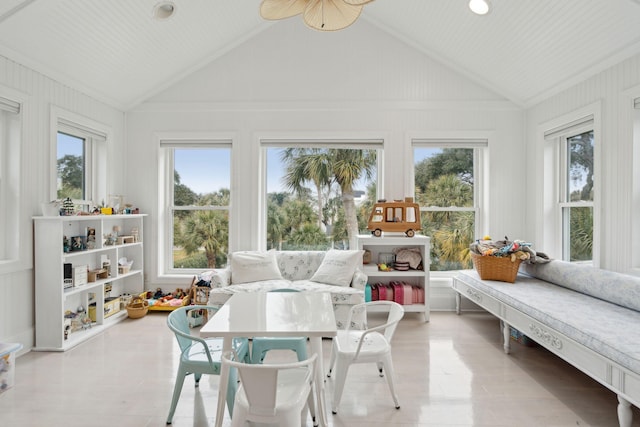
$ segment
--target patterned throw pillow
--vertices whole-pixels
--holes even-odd
[[[271,250],[266,252],[252,251],[241,251],[235,252],[230,255],[231,279],[232,284],[246,283],[258,281],[282,279],[282,277],[276,261],[275,251]]]
[[[326,254],[321,264],[318,269],[310,279],[311,281],[333,285],[342,286],[349,286],[352,280],[354,274],[357,268],[362,265],[364,250],[338,250],[330,249]]]

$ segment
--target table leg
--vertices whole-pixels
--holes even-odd
[[[316,415],[320,426],[324,427],[328,426],[325,397],[324,378],[323,360],[322,341],[322,337],[310,337],[310,342],[312,353],[317,354],[316,367],[316,376],[315,380],[316,388],[316,396],[317,402]]]
[[[220,376],[218,400],[215,424],[216,427],[222,427],[225,411],[226,398],[229,378],[229,365],[222,363],[220,372]],[[224,337],[223,344],[222,354],[225,354],[232,349],[232,337]]]

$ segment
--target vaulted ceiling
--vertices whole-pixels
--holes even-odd
[[[160,0],[0,0],[0,54],[123,110],[129,109],[264,31],[280,21],[264,21],[259,14],[260,0],[173,0],[176,12],[170,19],[160,21],[153,18],[153,10]],[[480,17],[468,11],[467,0],[375,0],[365,6],[360,20],[365,20],[416,49],[417,53],[427,55],[520,106],[532,105],[629,57],[640,53],[640,0],[492,0],[492,12]],[[299,21],[300,31],[315,31],[305,27],[300,17],[293,17]]]

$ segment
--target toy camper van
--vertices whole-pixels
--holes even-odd
[[[369,218],[367,228],[375,237],[380,237],[383,231],[388,232],[403,232],[409,237],[413,237],[416,231],[420,231],[421,229],[419,205],[413,201],[413,197],[408,197],[403,201],[398,200],[391,202],[380,200],[375,203]]]

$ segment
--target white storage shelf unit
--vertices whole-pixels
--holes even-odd
[[[413,237],[407,237],[403,235],[389,235],[386,233],[380,237],[376,237],[371,235],[358,235],[358,242],[359,249],[365,249],[371,251],[371,262],[363,266],[363,271],[368,277],[368,284],[381,283],[387,284],[394,280],[403,281],[408,284],[420,286],[424,288],[425,303],[404,305],[405,312],[413,312],[424,313],[425,321],[429,321],[430,313],[430,288],[429,279],[430,257],[430,238],[426,236],[416,235]],[[388,254],[393,252],[396,248],[418,248],[422,257],[423,270],[411,269],[407,271],[400,271],[394,270],[387,272],[379,271],[377,265],[380,254]]]
[[[125,309],[105,317],[105,288],[110,289],[109,295],[114,298],[124,294],[138,294],[144,291],[143,258],[143,218],[147,215],[134,214],[130,215],[93,215],[34,217],[36,316],[36,341],[34,350],[45,351],[64,351],[103,331],[107,327],[125,318],[127,314]],[[88,312],[91,303],[95,303],[95,321],[76,331],[65,334],[65,311],[76,312],[81,305]],[[95,241],[93,248],[64,252],[64,238],[73,241],[73,237],[86,236],[89,229],[95,230]],[[102,268],[105,260],[109,263],[105,273],[91,281],[81,280],[80,275],[83,270],[95,271]],[[78,274],[73,285],[65,284],[64,264],[71,264]],[[118,270],[118,261],[121,257],[133,262],[129,271]],[[114,233],[115,228],[120,236],[129,236],[111,244],[103,236]]]

